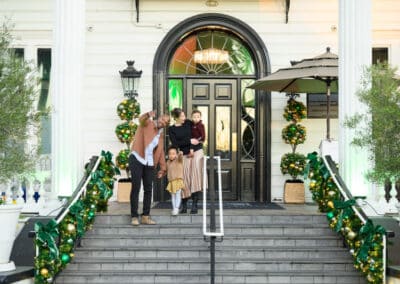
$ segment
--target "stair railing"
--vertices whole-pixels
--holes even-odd
[[[354,198],[349,190],[345,184],[339,173],[335,163],[332,159],[330,155],[326,155],[321,157],[332,178],[345,201],[349,200]],[[382,253],[383,267],[383,282],[381,283],[386,283],[387,256],[387,237],[394,237],[394,232],[386,231],[386,235],[382,235],[383,249]],[[362,224],[366,224],[368,217],[361,207],[359,207],[354,205],[350,207],[359,218],[361,220]]]
[[[220,231],[217,233],[216,226],[215,201],[215,188],[210,188],[209,197],[210,195],[210,229],[211,230],[207,231],[207,170],[207,160],[211,158],[207,156],[204,157],[203,172],[203,232],[204,240],[210,243],[210,283],[213,284],[215,283],[215,245],[216,241],[222,242],[224,234],[223,211],[222,190],[221,167],[221,160],[219,156],[214,156],[213,159],[217,161],[218,185],[218,195],[219,215],[219,219]],[[212,172],[213,168],[212,166],[209,171]]]
[[[92,175],[97,169],[101,161],[101,156],[92,156],[88,165],[87,170],[85,174],[82,178],[75,190],[69,199],[69,201],[65,203],[62,207],[63,207],[56,217],[55,220],[58,225],[69,212],[71,207],[81,196],[85,196],[86,192],[86,188],[90,180]],[[39,248],[37,245],[35,246],[36,254],[34,255],[38,256],[39,252]],[[33,231],[28,235],[31,237],[35,237],[35,232]],[[80,240],[78,240],[78,247],[80,243]],[[59,196],[59,198],[63,198],[63,196]]]
[[[79,198],[79,197],[87,195],[86,194],[86,188],[90,180],[92,175],[97,169],[99,165],[101,160],[101,156],[93,156],[91,159],[90,164],[89,162],[88,170],[85,175],[81,180],[76,189],[70,198],[69,201],[60,212],[55,219],[56,219],[57,224],[59,224],[69,212],[69,211],[71,207]]]

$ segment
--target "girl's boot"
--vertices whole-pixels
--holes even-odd
[[[181,208],[179,212],[180,214],[184,214],[187,213],[187,204],[188,198],[184,198],[183,200],[182,198],[182,204]]]

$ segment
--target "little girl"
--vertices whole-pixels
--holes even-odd
[[[168,150],[167,172],[168,184],[166,190],[171,193],[172,210],[171,214],[174,216],[178,215],[181,201],[181,192],[184,188],[183,173],[183,153],[181,152],[178,153],[178,148],[174,146],[170,146]]]

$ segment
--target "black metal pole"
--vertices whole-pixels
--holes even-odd
[[[212,236],[210,240],[210,253],[211,271],[211,279],[210,283],[213,284],[215,283],[215,241],[216,237],[214,236]]]
[[[216,230],[215,208],[215,182],[210,189],[210,232],[214,233]],[[215,245],[216,237],[211,235],[210,240],[210,265],[211,279],[210,283],[213,284],[215,283]],[[211,168],[212,172],[216,168],[212,166]],[[214,164],[214,161],[211,163]]]
[[[328,80],[327,83],[327,140],[330,141],[330,106],[331,88],[331,80]]]

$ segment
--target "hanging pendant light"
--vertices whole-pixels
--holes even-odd
[[[211,31],[211,48],[209,48],[201,50],[196,50],[194,53],[194,61],[195,63],[204,64],[223,64],[228,62],[229,58],[229,52],[225,50],[219,49],[213,47],[213,31]]]
[[[228,51],[223,50],[214,48],[209,48],[203,50],[195,51],[194,56],[194,60],[196,63],[207,64],[222,64],[228,62],[229,56],[229,55]]]

